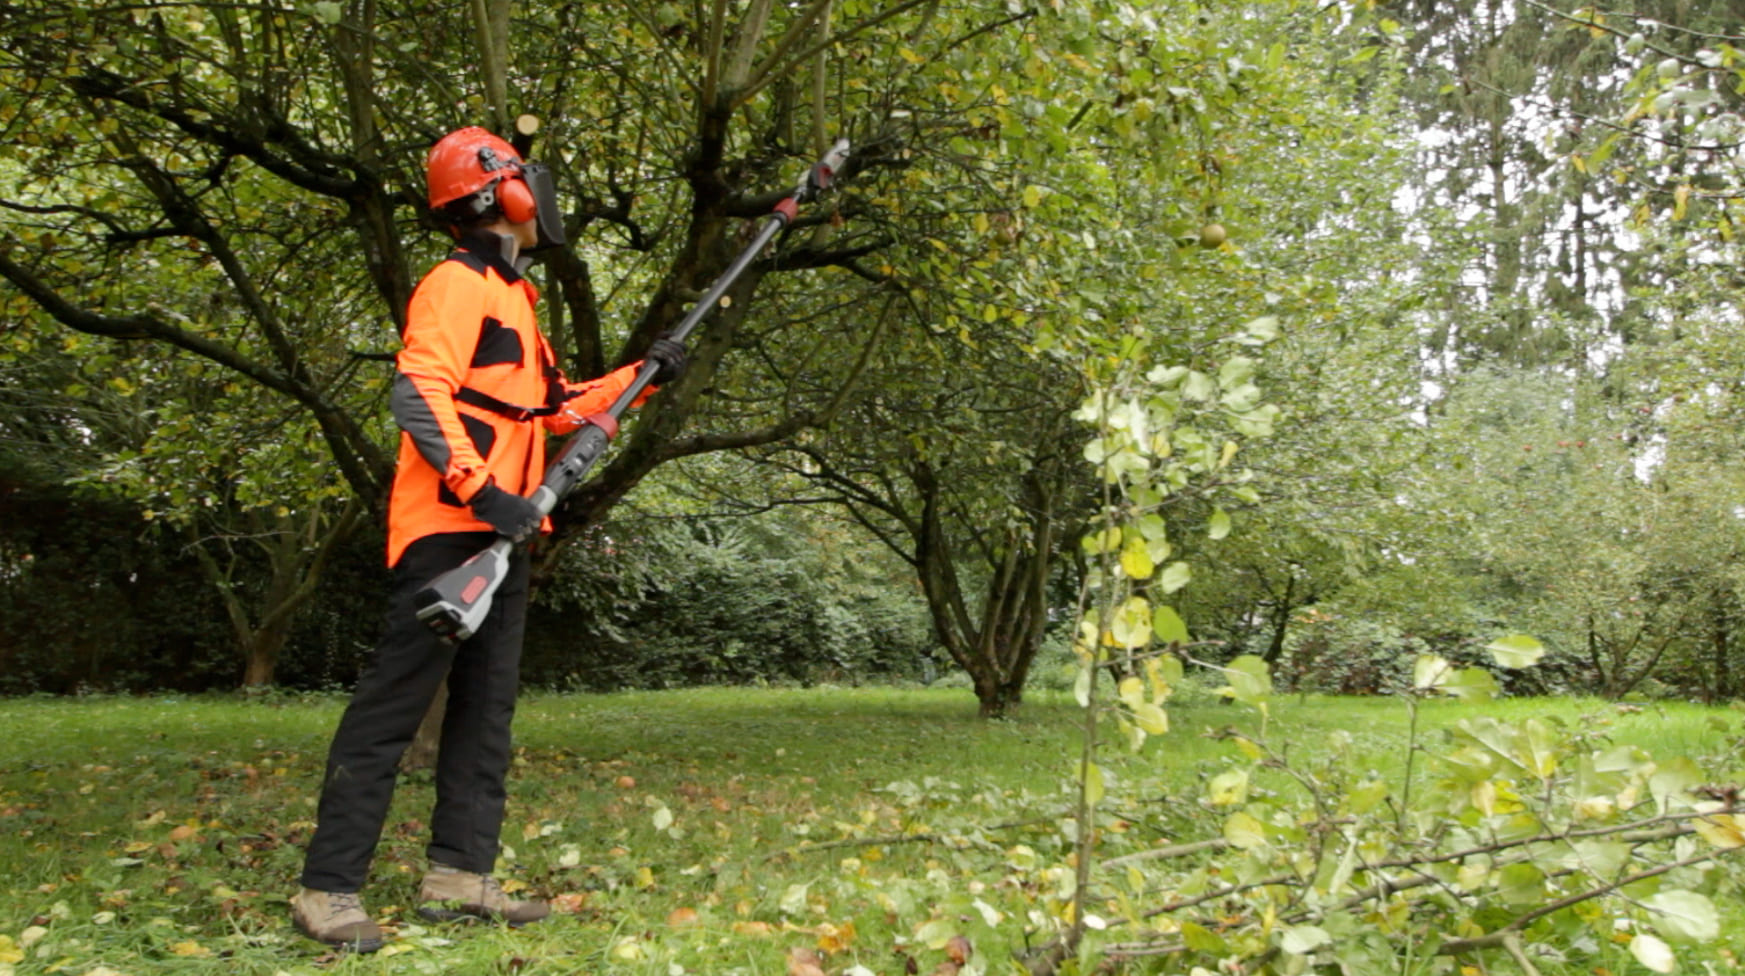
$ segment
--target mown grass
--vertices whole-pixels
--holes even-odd
[[[427,773],[405,777],[365,897],[397,937],[386,952],[367,958],[325,953],[290,929],[286,899],[295,889],[327,741],[344,702],[334,695],[243,701],[220,697],[0,701],[0,952],[14,973],[521,973],[782,974],[787,953],[802,946],[824,952],[828,972],[928,973],[945,957],[919,936],[947,926],[972,938],[980,971],[1011,973],[1011,954],[1035,939],[1026,850],[1057,864],[1081,719],[1068,699],[1042,693],[1010,721],[982,722],[962,689],[706,689],[608,695],[529,694],[519,713],[504,875],[559,902],[565,913],[525,930],[421,926],[411,913],[432,790]],[[1204,779],[1228,763],[1232,746],[1202,733],[1232,724],[1254,729],[1254,714],[1198,696],[1171,709],[1174,732],[1110,768],[1147,791],[1128,827],[1141,845],[1181,839],[1172,811],[1194,803]],[[1631,711],[1596,701],[1531,699],[1483,706],[1498,718],[1548,717],[1665,755],[1718,756],[1738,739],[1739,713],[1674,704]],[[1408,711],[1395,700],[1281,697],[1271,705],[1267,740],[1309,763],[1340,737],[1384,775],[1401,775]],[[1425,703],[1418,716],[1425,743],[1471,710],[1452,703]],[[1745,939],[1732,934],[1687,961],[1729,968]],[[1726,756],[1721,767],[1745,782],[1745,758]],[[1610,972],[1643,971],[1619,951]],[[1731,904],[1733,932],[1745,931],[1745,914]]]

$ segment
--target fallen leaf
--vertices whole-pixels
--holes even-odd
[[[762,921],[738,921],[733,924],[732,929],[735,934],[763,936],[769,934],[772,930],[769,923]]]
[[[787,959],[787,976],[825,976],[821,959],[816,952],[809,948],[799,947],[790,950]]]
[[[204,958],[212,955],[212,951],[192,940],[175,943],[169,946],[170,953],[177,956],[195,958]]]
[[[681,927],[695,924],[698,920],[698,914],[694,908],[688,907],[679,907],[670,912],[667,918],[667,924],[672,927]]]
[[[959,966],[965,965],[973,953],[973,947],[969,939],[962,935],[955,935],[947,942],[946,953],[949,960]]]
[[[585,908],[590,896],[585,892],[571,892],[556,895],[550,900],[549,904],[552,910],[560,914],[577,914]]]
[[[841,952],[849,947],[855,941],[856,931],[854,923],[851,919],[839,927],[828,923],[820,925],[817,931],[818,936],[817,947],[820,951],[830,954]]]

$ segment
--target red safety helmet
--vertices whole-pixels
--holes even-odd
[[[520,223],[534,218],[539,213],[535,196],[523,178],[523,161],[519,153],[506,141],[480,127],[467,127],[449,133],[432,146],[427,157],[428,202],[431,208],[466,218],[482,216],[496,205],[511,222]]]

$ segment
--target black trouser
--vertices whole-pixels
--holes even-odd
[[[430,581],[491,544],[491,533],[453,533],[427,536],[410,544],[393,570],[393,589],[382,638],[349,703],[332,741],[318,811],[318,826],[307,850],[302,885],[321,891],[356,892],[362,887],[392,799],[399,762],[446,675],[449,690],[436,773],[436,800],[427,855],[431,861],[487,875],[495,864],[506,799],[505,779],[510,757],[510,727],[516,701],[528,589],[528,558],[518,549],[485,621],[471,638],[454,648],[439,639],[415,615],[414,595]]]

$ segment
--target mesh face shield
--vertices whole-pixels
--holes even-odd
[[[533,250],[540,250],[561,246],[567,243],[561,212],[559,208],[554,178],[549,168],[542,164],[529,162],[522,166],[520,176],[532,193],[536,206],[536,223],[539,241]]]

